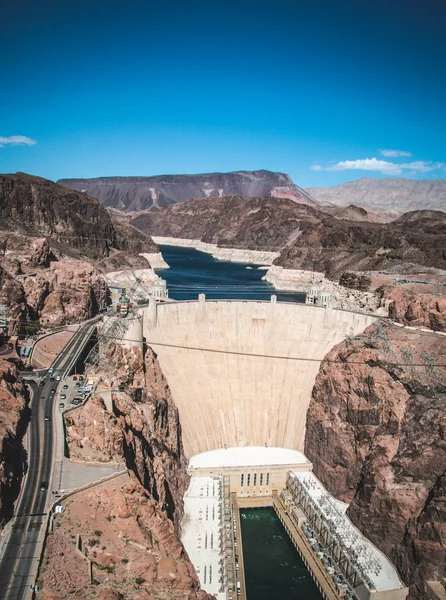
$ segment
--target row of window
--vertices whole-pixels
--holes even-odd
[[[265,482],[266,486],[269,486],[269,479],[270,475],[269,473],[263,474],[265,473],[260,473],[259,476],[259,484],[262,488],[263,484],[265,478]],[[248,488],[251,484],[251,473],[248,473],[246,479],[246,485]],[[244,487],[245,478],[245,474],[241,474],[240,481],[240,483],[241,487]],[[257,478],[258,474],[254,472],[253,477],[253,486],[257,486]]]

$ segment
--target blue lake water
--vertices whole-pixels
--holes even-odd
[[[279,301],[297,302],[301,303],[305,301],[305,294],[292,292],[279,292],[270,284],[261,280],[267,271],[259,269],[259,265],[255,265],[217,260],[209,254],[189,248],[162,245],[160,248],[165,261],[169,264],[170,269],[157,270],[157,274],[168,282],[169,297],[178,300],[196,300],[199,293],[205,293],[208,299],[230,299],[269,300],[274,293]]]
[[[255,508],[240,510],[245,572],[246,595],[248,600],[321,600],[322,596],[289,538],[273,508]]]

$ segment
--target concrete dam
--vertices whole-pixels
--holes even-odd
[[[320,362],[330,349],[346,337],[361,332],[375,320],[373,316],[344,311],[298,304],[276,303],[273,297],[271,302],[249,301],[206,301],[202,296],[201,301],[154,304],[144,310],[143,329],[147,342],[157,354],[180,414],[184,448],[188,457],[218,448],[252,446],[272,446],[303,451],[306,415]]]
[[[372,315],[302,304],[278,303],[273,295],[270,302],[235,300],[208,300],[201,294],[198,301],[156,303],[152,300],[139,317],[130,319],[122,342],[125,346],[142,345],[142,338],[155,351],[179,412],[184,449],[188,460],[189,486],[184,498],[184,515],[181,527],[181,538],[204,589],[220,600],[246,600],[239,508],[268,506],[273,507],[323,598],[329,600],[404,600],[408,592],[391,563],[350,521],[346,513],[347,505],[332,497],[312,472],[313,465],[303,453],[307,412],[320,363],[329,351],[348,336],[359,334],[377,319]]]

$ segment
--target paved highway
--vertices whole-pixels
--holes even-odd
[[[39,557],[40,545],[44,537],[47,511],[52,502],[51,493],[51,481],[54,453],[53,410],[55,402],[59,402],[58,391],[51,395],[51,390],[61,382],[50,382],[48,374],[44,387],[33,385],[33,396],[31,404],[32,414],[28,430],[28,470],[22,486],[22,492],[13,519],[10,536],[4,547],[0,563],[0,599],[21,600],[30,597]],[[62,375],[68,365],[75,356],[79,355],[89,338],[96,324],[95,320],[89,322],[80,327],[53,364],[54,375]],[[47,490],[40,490],[42,482],[48,482]],[[50,420],[45,422],[45,416],[49,416]]]

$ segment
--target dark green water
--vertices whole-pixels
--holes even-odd
[[[257,269],[259,265],[254,265],[217,260],[210,255],[194,249],[162,245],[160,248],[164,259],[169,265],[170,269],[156,270],[160,277],[166,280],[170,298],[177,300],[196,300],[199,293],[205,293],[208,299],[229,299],[270,300],[271,295],[276,294],[278,301],[305,302],[305,294],[281,292],[277,292],[271,284],[261,280],[266,271]]]
[[[240,510],[247,600],[321,600],[322,597],[279,520],[273,508],[256,508]]]

